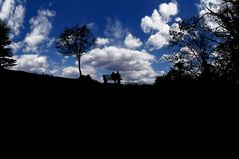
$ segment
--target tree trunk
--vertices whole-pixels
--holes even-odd
[[[80,77],[82,77],[81,64],[81,59],[79,55],[77,58],[78,61],[78,65]]]

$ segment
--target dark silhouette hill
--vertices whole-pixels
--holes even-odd
[[[118,99],[135,97],[142,101],[145,97],[149,97],[155,101],[160,100],[171,103],[169,102],[178,101],[180,103],[188,102],[189,100],[202,101],[215,99],[220,100],[234,99],[238,91],[238,86],[232,82],[224,81],[192,81],[188,80],[168,81],[162,81],[154,85],[146,85],[130,84],[126,85],[110,84],[104,84],[97,81],[85,78],[77,79],[72,79],[35,74],[18,71],[2,70],[0,74],[0,80],[2,84],[2,90],[9,91],[9,92],[22,91],[27,92],[26,96],[27,95],[31,96],[35,93],[44,96],[50,95],[51,96],[55,95],[59,97],[80,99],[85,97],[94,99],[93,98],[97,97],[107,101],[112,97]],[[33,92],[32,94],[28,92]]]
[[[163,81],[156,85],[126,85],[104,84],[93,80],[60,78],[46,75],[40,75],[17,71],[3,70],[0,74],[0,80],[1,86],[0,93],[0,103],[2,108],[6,109],[13,122],[28,123],[32,125],[44,122],[43,127],[47,126],[51,127],[58,123],[59,127],[66,125],[76,129],[80,128],[81,122],[90,127],[95,124],[102,125],[102,123],[109,123],[108,128],[116,123],[125,125],[132,127],[137,120],[139,125],[148,125],[157,129],[161,122],[169,127],[173,125],[181,126],[186,123],[188,129],[195,125],[200,124],[203,120],[202,127],[206,125],[210,128],[215,125],[216,120],[221,127],[221,124],[227,125],[232,123],[236,120],[238,96],[238,87],[232,83],[223,81],[198,82],[192,81]],[[87,125],[88,121],[91,124]]]
[[[89,97],[101,97],[105,98],[116,97],[135,97],[149,95],[153,95],[153,93],[156,93],[156,88],[151,85],[130,85],[108,84],[104,84],[97,81],[88,79],[83,77],[79,79],[71,79],[67,78],[55,77],[47,75],[43,75],[30,73],[20,71],[4,70],[0,72],[0,81],[7,84],[5,89],[10,91],[15,90],[22,90],[26,91],[28,90],[32,92],[38,92],[42,91],[54,95],[56,94],[61,96],[61,94],[70,97],[74,98]]]

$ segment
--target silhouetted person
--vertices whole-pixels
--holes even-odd
[[[103,75],[103,79],[105,84],[107,84],[108,79],[107,81],[107,75]]]
[[[111,77],[115,84],[116,84],[117,78],[117,74],[114,73],[116,72],[112,72]]]
[[[122,79],[120,74],[118,70],[117,73],[115,75],[117,82],[117,84],[121,84],[121,81]]]

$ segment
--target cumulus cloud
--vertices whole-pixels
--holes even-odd
[[[106,45],[110,43],[110,40],[106,38],[97,38],[96,43],[97,46],[102,46]]]
[[[154,47],[149,50],[159,49],[169,44],[169,35],[165,35],[158,32],[159,33],[157,33],[153,35],[151,35],[146,44],[147,46],[151,46]]]
[[[170,27],[169,22],[171,21],[171,17],[174,16],[176,16],[178,12],[178,5],[176,1],[175,1],[168,3],[164,3],[160,4],[159,9],[160,10],[154,10],[152,15],[151,17],[147,16],[144,17],[141,21],[141,27],[144,32],[152,34],[149,38],[146,44],[151,50],[159,49],[169,44],[169,40],[170,34],[169,36]]]
[[[141,22],[141,27],[145,33],[148,33],[158,31],[162,32],[167,33],[170,27],[168,26],[166,21],[164,21],[157,10],[155,9],[153,12],[151,17],[147,16],[142,19]]]
[[[3,1],[0,1],[0,18],[2,19],[6,19],[13,32],[12,31],[11,38],[13,38],[15,36],[19,35],[21,27],[23,26],[23,24],[25,13],[25,0],[7,0]]]
[[[91,77],[96,78],[96,72],[97,72],[96,68],[95,68],[91,66],[83,65],[82,68],[82,73],[86,75],[90,75]]]
[[[28,54],[30,55],[25,55],[17,56],[13,57],[17,60],[17,65],[13,67],[14,70],[18,70],[28,72],[37,73],[41,74],[42,73],[47,73],[49,65],[48,62],[48,58],[46,56],[42,56],[35,54]]]
[[[82,63],[84,64],[88,63],[95,67],[102,67],[111,70],[125,71],[130,69],[135,70],[140,70],[149,66],[154,59],[154,56],[146,52],[126,49],[124,48],[119,48],[114,46],[111,46],[100,49],[101,48],[94,49],[90,52],[84,56],[82,58]]]
[[[89,66],[96,69],[104,69],[110,71],[120,71],[122,74],[126,82],[136,82],[153,83],[154,79],[155,79],[156,73],[152,67],[152,63],[155,59],[155,57],[144,51],[140,51],[123,48],[118,47],[114,46],[108,46],[110,47],[101,48],[97,48],[82,57],[82,65]]]
[[[79,76],[79,69],[77,67],[69,66],[70,67],[63,68],[61,74],[61,76],[68,78],[78,78]]]
[[[50,18],[55,16],[55,12],[50,10],[39,10],[38,13],[39,14],[35,17],[31,18],[30,23],[31,27],[31,31],[25,38],[24,42],[26,45],[24,49],[25,52],[38,52],[39,46],[41,44],[46,41],[51,41],[48,36],[52,28],[52,23],[50,20]]]
[[[60,75],[63,77],[70,78],[78,78],[79,76],[79,70],[77,66],[71,66],[63,68]],[[88,75],[89,74],[92,78],[96,78],[96,69],[94,67],[88,66],[82,66],[82,72],[84,75]]]
[[[124,43],[127,48],[130,49],[136,49],[142,46],[143,44],[140,39],[135,37],[130,33],[129,32],[125,39]]]
[[[173,2],[171,2],[167,4],[168,3],[164,3],[159,6],[159,12],[161,15],[163,19],[168,20],[169,20],[171,16],[173,16],[177,15],[178,11],[178,9],[177,2],[175,1]]]

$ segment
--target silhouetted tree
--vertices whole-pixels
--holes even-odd
[[[173,63],[174,71],[178,70],[178,74],[190,74],[196,77],[203,79],[207,79],[211,78],[211,76],[213,65],[213,55],[215,42],[213,40],[213,35],[208,32],[202,25],[200,20],[198,17],[194,17],[187,20],[183,20],[178,26],[174,27],[170,30],[171,40],[171,47],[174,47],[176,52],[170,59]]]
[[[68,28],[67,28],[62,32],[57,40],[56,39],[55,45],[58,51],[64,55],[68,56],[73,55],[75,55],[78,61],[78,62],[80,77],[82,76],[81,65],[81,58],[83,54],[87,53],[95,43],[96,40],[91,31],[86,25],[82,26],[76,26]]]
[[[207,8],[207,10],[203,16],[202,14],[202,20],[206,21],[205,22],[204,28],[206,28],[210,33],[214,34],[217,38],[219,40],[217,45],[216,50],[219,56],[219,58],[224,58],[224,60],[219,63],[224,70],[224,75],[230,74],[231,73],[236,75],[231,75],[238,79],[239,77],[239,26],[239,1],[237,0],[222,0],[222,4],[220,4],[220,6],[217,10],[213,10],[209,8]],[[214,22],[216,27],[211,27],[207,25],[208,20],[209,21]]]
[[[11,43],[9,35],[11,30],[10,29],[7,25],[7,23],[3,20],[0,19],[0,69],[9,68],[13,66],[14,66],[16,61],[13,59],[12,58],[12,53],[10,48],[8,47]]]
[[[179,25],[174,25],[170,31],[171,37],[171,47],[176,48],[176,53],[168,57],[168,61],[172,62],[173,66],[169,74],[177,75],[181,75],[190,74],[201,79],[219,79],[217,78],[226,79],[239,79],[239,19],[239,0],[222,0],[221,4],[217,6],[217,9],[206,8],[203,15],[191,18],[187,20],[182,21]],[[180,66],[180,69],[177,67]]]

